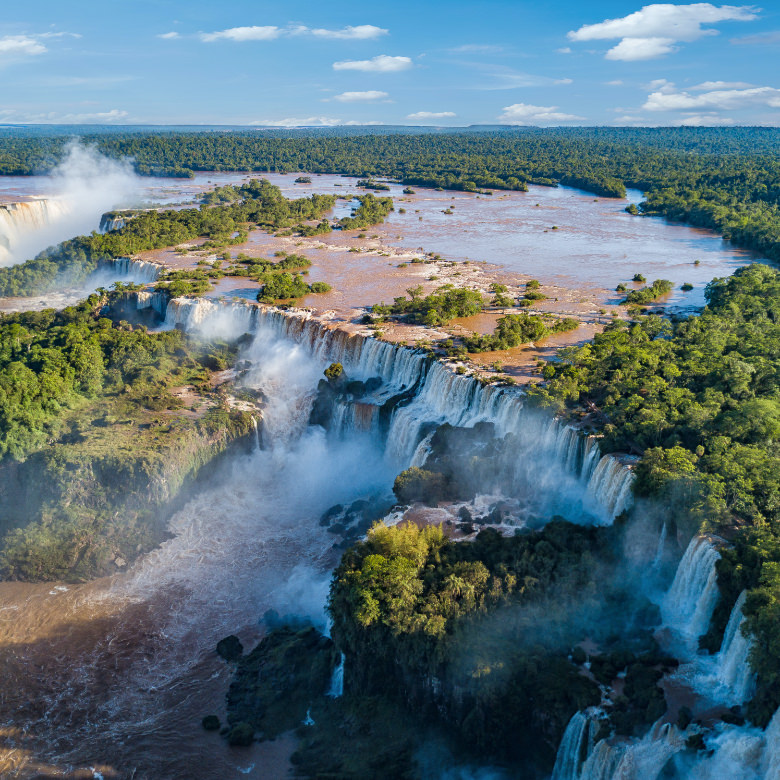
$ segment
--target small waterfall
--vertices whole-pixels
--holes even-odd
[[[761,767],[763,772],[762,777],[766,780],[778,780],[780,777],[780,709],[774,715],[767,727],[764,733],[764,746]]]
[[[334,669],[331,680],[329,689],[326,695],[331,698],[338,698],[343,695],[344,681],[344,676],[345,656],[342,652],[339,664]]]
[[[101,218],[99,229],[100,232],[104,233],[121,229],[126,225],[126,221],[124,217],[119,215],[108,213],[104,213]]]
[[[586,759],[592,751],[595,726],[594,720],[585,713],[579,711],[570,719],[558,750],[551,780],[579,780],[581,769]]]
[[[600,740],[586,760],[579,775],[575,780],[614,780],[618,777],[616,773],[626,751],[625,745],[618,744],[614,745],[605,740]]]
[[[168,304],[168,297],[166,293],[162,292],[139,291],[135,293],[136,303],[136,309],[140,311],[144,309],[150,308],[158,314],[161,318],[165,317],[166,311]]]
[[[161,268],[158,264],[124,257],[100,262],[97,269],[90,278],[90,283],[97,275],[104,275],[114,280],[131,281],[137,283],[150,283],[156,281],[160,274]]]
[[[755,678],[748,661],[751,643],[749,637],[744,636],[741,630],[745,620],[742,610],[747,594],[743,590],[732,610],[719,651],[714,657],[699,657],[692,663],[680,668],[678,676],[688,679],[695,690],[712,701],[731,706],[744,704],[752,694],[755,683]]]
[[[742,629],[745,619],[742,609],[745,602],[747,593],[743,591],[740,595],[731,613],[718,656],[718,663],[716,675],[718,682],[729,690],[730,694],[728,703],[741,704],[750,697],[755,681],[748,659],[750,648],[750,639],[743,634]]]
[[[661,565],[663,559],[667,535],[667,523],[664,521],[661,531],[656,551],[651,567],[653,571],[658,571]]]
[[[67,216],[70,210],[66,204],[58,200],[42,198],[20,202],[0,204],[0,267],[24,261],[28,257],[16,257],[15,252],[24,242],[26,236],[41,230]]]
[[[680,634],[693,640],[706,632],[719,595],[717,590],[715,564],[719,557],[718,549],[708,537],[693,537],[678,567],[672,584],[661,605],[661,610],[664,624]]]

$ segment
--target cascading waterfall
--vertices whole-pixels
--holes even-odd
[[[345,657],[342,652],[340,659],[340,661],[333,672],[329,689],[326,695],[331,698],[338,698],[343,695],[344,683],[344,677]]]
[[[718,598],[715,564],[720,556],[717,548],[709,537],[693,537],[678,567],[672,584],[661,605],[661,610],[664,624],[693,641],[706,632]]]
[[[667,536],[667,523],[664,521],[661,531],[656,551],[651,567],[653,571],[658,571],[663,560],[664,553]]]
[[[103,233],[121,229],[126,223],[125,217],[114,215],[107,213],[102,215],[99,230]]]
[[[735,703],[741,704],[749,698],[754,685],[754,679],[748,660],[750,649],[750,639],[744,635],[742,629],[745,619],[743,608],[747,594],[744,590],[737,600],[730,616],[718,656],[717,678],[720,684],[726,687],[731,693],[730,699]]]
[[[746,591],[743,591],[732,609],[719,652],[715,656],[696,658],[694,663],[680,669],[679,676],[688,677],[692,686],[701,694],[718,703],[729,705],[741,705],[751,697],[755,683],[755,679],[748,661],[750,649],[750,639],[743,634],[742,629],[745,619],[742,609],[746,599]]]
[[[264,331],[298,343],[309,349],[315,360],[341,362],[349,377],[365,380],[376,376],[383,380],[379,389],[358,401],[355,409],[337,408],[334,430],[377,430],[376,411],[370,410],[396,399],[387,430],[386,457],[402,468],[413,462],[421,444],[431,429],[443,423],[469,428],[479,422],[493,422],[499,438],[511,433],[518,447],[511,464],[506,466],[511,488],[529,485],[551,497],[565,496],[566,506],[593,516],[596,522],[611,523],[615,515],[631,506],[632,468],[614,455],[601,456],[596,438],[583,436],[576,428],[525,407],[523,394],[512,389],[482,384],[473,378],[458,375],[420,351],[330,327],[313,318],[308,311],[287,312],[242,301],[221,302],[189,299],[172,299],[167,306],[163,328],[180,327],[204,338],[235,339],[245,333]],[[551,512],[562,507],[550,505]]]
[[[113,278],[120,278],[139,283],[150,283],[156,280],[160,274],[161,268],[159,264],[124,257],[100,262],[93,276],[103,274],[109,275]]]
[[[35,199],[21,202],[0,204],[0,266],[8,265],[14,262],[20,262],[28,258],[15,256],[15,251],[19,246],[25,236],[36,231],[40,231],[49,225],[62,219],[70,214],[70,210],[64,202],[54,199]]]
[[[557,754],[551,780],[579,780],[583,764],[593,749],[593,743],[595,728],[595,721],[585,713],[578,711],[569,721]]]
[[[603,739],[594,745],[593,740],[597,724],[593,717],[580,711],[571,718],[559,748],[551,780],[656,780],[671,757],[683,750],[685,746],[685,735],[673,725],[657,721],[643,738],[618,741],[614,738]]]

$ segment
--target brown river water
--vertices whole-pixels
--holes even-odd
[[[122,574],[83,585],[0,583],[0,778],[176,778],[285,777],[292,743],[284,739],[239,751],[228,749],[221,738],[200,729],[200,718],[213,712],[223,717],[229,671],[212,649],[221,637],[234,632],[250,647],[263,634],[259,620],[267,609],[309,615],[324,626],[323,606],[330,572],[338,557],[332,538],[316,522],[323,510],[389,481],[373,453],[354,446],[335,454],[316,433],[304,431],[306,401],[322,369],[287,347],[263,347],[254,357],[262,368],[255,384],[272,399],[269,418],[276,423],[275,447],[228,460],[171,520],[172,539]],[[416,189],[416,195],[404,196],[395,183],[390,190],[396,209],[382,226],[368,228],[364,239],[338,232],[318,238],[304,252],[312,261],[309,280],[323,279],[334,285],[333,293],[315,297],[320,308],[355,307],[393,298],[429,267],[397,265],[424,252],[436,252],[448,259],[483,264],[517,282],[533,278],[566,291],[592,309],[618,301],[613,288],[636,273],[695,285],[689,294],[676,289],[667,303],[685,309],[702,305],[704,285],[752,259],[711,233],[625,213],[626,200],[600,199],[573,189],[533,187],[529,193],[495,193],[490,196]],[[153,182],[159,202],[182,202],[211,186],[248,178],[237,174],[202,174],[193,182]],[[294,185],[294,174],[266,176],[289,196],[316,192],[357,193],[353,180],[337,176],[314,176],[312,185]],[[41,179],[0,180],[0,200],[47,193]],[[294,239],[282,241],[258,232],[250,235],[249,248],[267,255],[280,246],[296,252]],[[340,200],[335,216],[349,214],[350,205]],[[483,331],[484,323],[472,322],[465,326]]]

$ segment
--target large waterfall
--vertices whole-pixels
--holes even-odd
[[[29,258],[22,256],[29,243],[29,239],[37,233],[45,233],[47,227],[67,217],[70,210],[65,202],[55,199],[36,199],[20,202],[0,204],[0,267],[20,262]],[[45,240],[43,246],[39,246],[37,251],[30,250],[31,256],[46,246]]]
[[[327,325],[311,317],[308,312],[286,312],[245,302],[221,302],[176,298],[168,303],[164,324],[166,328],[178,327],[207,338],[230,339],[246,333],[263,331],[304,345],[317,360],[341,362],[351,379],[381,378],[380,386],[347,409],[338,409],[337,424],[351,430],[374,430],[379,407],[395,399],[386,433],[386,456],[403,469],[415,460],[415,452],[433,428],[444,423],[467,428],[481,422],[493,422],[498,437],[511,436],[513,456],[503,465],[505,485],[519,492],[528,487],[541,498],[540,511],[592,517],[593,522],[608,524],[631,503],[633,474],[629,464],[614,455],[601,456],[597,441],[547,415],[527,409],[523,394],[515,389],[483,384],[473,378],[456,375],[451,369],[418,350],[392,344]]]
[[[718,597],[715,564],[719,557],[718,549],[709,537],[694,537],[689,544],[683,557],[678,566],[672,585],[663,600],[661,607],[664,624],[692,642],[707,631]]]

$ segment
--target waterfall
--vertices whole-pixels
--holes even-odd
[[[592,750],[595,726],[593,719],[579,710],[571,719],[568,724],[558,750],[551,780],[580,780],[580,771],[584,762]]]
[[[107,213],[102,215],[99,228],[100,232],[104,233],[112,231],[118,230],[125,226],[126,222],[124,216],[114,215]]]
[[[138,283],[150,283],[156,280],[160,274],[161,266],[154,263],[124,257],[101,261],[91,278],[100,275],[110,276],[112,280],[132,281]]]
[[[621,741],[613,737],[601,740],[594,746],[593,742],[596,729],[596,720],[584,713],[578,711],[569,723],[558,751],[551,780],[656,780],[671,757],[683,750],[685,746],[685,737],[674,725],[657,721],[642,739],[625,739]]]
[[[693,537],[677,569],[672,585],[662,601],[661,610],[664,624],[693,641],[706,632],[719,595],[717,590],[715,564],[719,557],[719,552],[709,537]]]
[[[746,591],[742,591],[731,613],[718,656],[718,663],[716,676],[720,684],[728,689],[730,694],[728,703],[741,704],[750,697],[754,684],[754,677],[748,661],[750,646],[750,639],[744,635],[742,629],[745,619],[742,609],[746,599]]]
[[[339,663],[334,669],[331,680],[329,689],[326,695],[331,698],[338,698],[343,695],[344,681],[344,676],[345,656],[342,652]]]
[[[29,236],[68,216],[70,210],[66,204],[61,201],[53,199],[35,199],[21,202],[0,204],[0,266],[5,266],[24,261],[29,258],[16,255],[23,252]],[[46,247],[42,245],[39,250]]]
[[[746,591],[743,591],[732,609],[719,652],[714,656],[696,658],[693,663],[680,667],[676,676],[688,679],[693,688],[700,694],[715,702],[727,705],[741,705],[750,698],[756,682],[748,661],[751,641],[741,632],[745,619],[742,609],[746,598]]]
[[[545,414],[525,407],[523,393],[513,388],[485,385],[472,378],[455,374],[450,368],[419,350],[388,343],[360,334],[353,334],[314,319],[307,310],[285,311],[244,301],[219,302],[201,299],[173,299],[168,303],[163,328],[179,327],[202,338],[235,339],[246,333],[262,331],[300,344],[319,362],[341,362],[350,378],[365,380],[377,377],[383,381],[376,390],[354,401],[337,403],[331,426],[336,431],[378,431],[380,406],[388,412],[385,449],[389,460],[400,469],[424,460],[424,440],[433,428],[444,423],[467,428],[481,422],[493,422],[498,437],[512,436],[513,449],[503,466],[508,485],[515,490],[529,487],[545,498],[547,514],[566,513],[593,518],[595,522],[610,524],[616,514],[631,506],[633,473],[628,459],[600,453],[597,440]]]
[[[656,551],[651,567],[653,571],[658,571],[661,565],[663,558],[667,536],[667,523],[664,521],[661,531]]]

